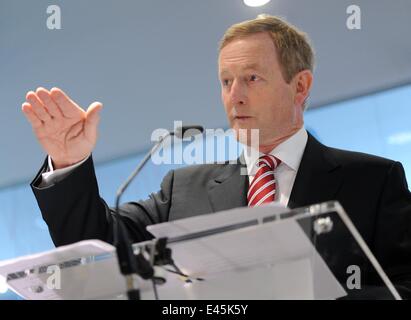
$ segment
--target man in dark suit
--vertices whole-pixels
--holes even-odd
[[[303,113],[313,80],[313,52],[305,34],[283,20],[268,16],[261,16],[256,19],[235,25],[228,29],[220,43],[219,70],[223,101],[230,125],[240,136],[240,130],[259,129],[259,155],[255,157],[244,154],[239,164],[215,164],[194,166],[169,172],[161,184],[161,190],[144,201],[128,203],[121,206],[121,214],[133,240],[137,242],[152,238],[144,227],[152,224],[244,206],[255,206],[274,201],[278,201],[291,208],[332,200],[339,200],[364,239],[383,267],[406,295],[411,263],[411,197],[401,163],[369,155],[334,149],[322,145],[304,129]],[[27,102],[23,104],[23,111],[32,125],[36,135],[49,156],[31,185],[54,242],[58,246],[86,239],[99,239],[112,242],[113,212],[99,196],[91,154],[97,138],[97,128],[101,103],[93,103],[86,112],[76,104],[61,90],[40,88],[27,94]],[[328,249],[333,247],[335,252],[324,252],[333,262],[331,267],[340,279],[349,265],[362,263],[358,253],[352,252],[332,237],[326,239]],[[239,174],[242,166],[246,168],[248,175]]]

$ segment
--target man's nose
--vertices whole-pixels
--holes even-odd
[[[230,98],[232,105],[243,105],[247,103],[247,89],[241,81],[234,80],[231,87],[230,94]]]

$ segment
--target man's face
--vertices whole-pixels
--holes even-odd
[[[240,129],[259,129],[259,146],[272,144],[300,128],[302,124],[302,106],[297,107],[294,102],[295,92],[293,81],[287,84],[282,75],[274,43],[269,35],[264,32],[247,37],[233,40],[222,49],[219,56],[219,76],[222,88],[222,99],[230,125],[236,132]]]

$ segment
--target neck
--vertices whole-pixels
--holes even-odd
[[[260,144],[259,149],[260,152],[264,154],[268,154],[270,152],[280,144],[288,139],[301,129],[301,127],[296,127],[289,131],[285,134],[281,136],[270,140],[269,142]]]

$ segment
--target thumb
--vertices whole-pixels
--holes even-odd
[[[100,118],[100,111],[103,107],[102,103],[98,102],[93,102],[89,107],[86,112],[85,127],[84,125],[85,135],[90,138],[94,143],[97,139],[97,129]]]
[[[98,123],[100,119],[99,115],[101,110],[103,106],[102,103],[98,102],[93,102],[88,108],[86,112],[86,122],[90,125],[94,125],[95,127]]]

